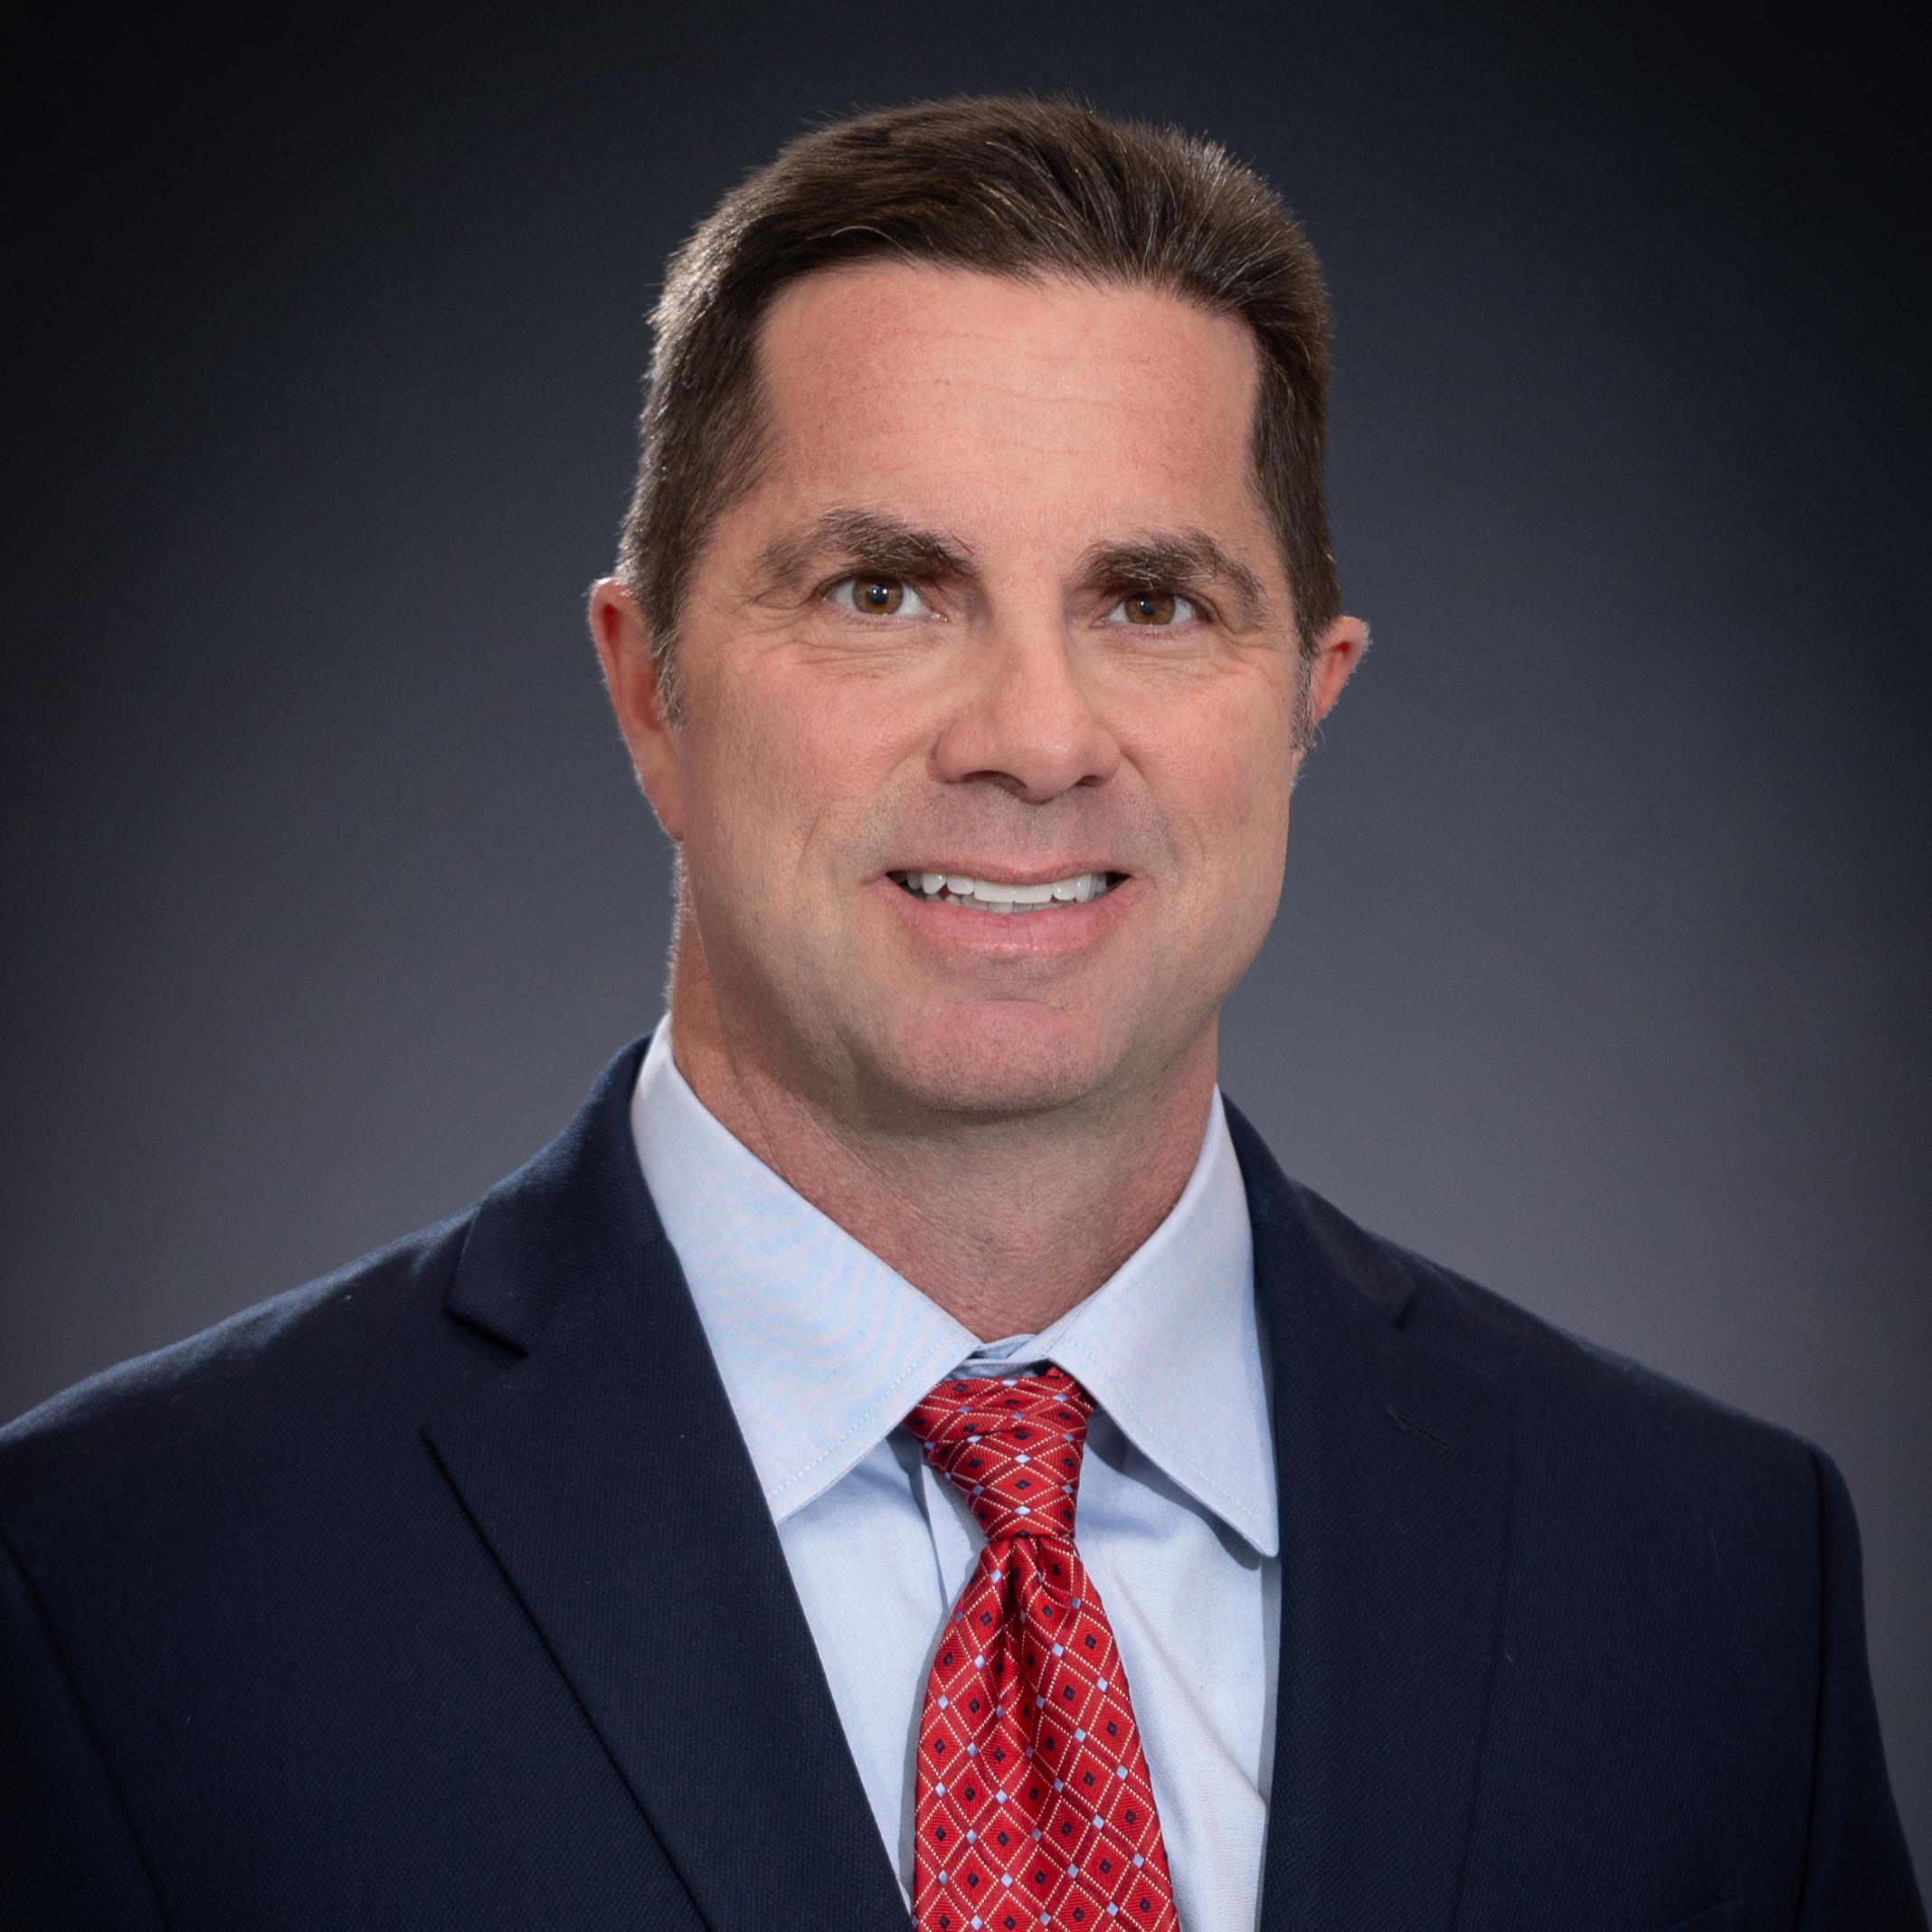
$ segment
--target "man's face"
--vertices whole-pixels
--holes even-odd
[[[781,295],[762,339],[769,443],[755,488],[720,519],[696,564],[679,639],[682,721],[667,728],[651,700],[645,637],[621,593],[605,586],[596,623],[617,705],[650,800],[681,849],[688,910],[678,975],[702,968],[726,1052],[817,1103],[904,1124],[918,1116],[1140,1104],[1213,1046],[1216,1011],[1260,945],[1278,902],[1298,742],[1296,643],[1292,591],[1253,488],[1249,452],[1258,358],[1245,328],[1161,294],[889,264],[811,277]],[[1345,620],[1315,669],[1311,708],[1326,709],[1360,645]]]

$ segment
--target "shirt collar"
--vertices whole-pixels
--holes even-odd
[[[975,1337],[768,1169],[706,1110],[675,1066],[668,1020],[658,1026],[633,1090],[630,1125],[644,1178],[683,1269],[772,1516],[780,1523],[833,1486],[883,1440],[936,1381],[969,1364],[1056,1362],[1082,1383],[1137,1449],[1266,1557],[1277,1550],[1274,1473],[1253,1283],[1252,1233],[1241,1175],[1217,1091],[1194,1172],[1171,1213],[1108,1282],[1043,1333],[982,1349]]]

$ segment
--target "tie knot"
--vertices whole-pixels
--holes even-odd
[[[989,1541],[1018,1536],[1073,1538],[1082,1453],[1093,1405],[1090,1397],[1065,1371],[1051,1366],[1040,1374],[998,1378],[952,1378],[938,1384],[906,1419],[933,1467],[961,1492]]]

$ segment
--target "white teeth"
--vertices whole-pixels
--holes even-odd
[[[943,898],[949,904],[969,904],[976,909],[998,914],[1023,914],[1053,903],[1084,903],[1108,891],[1108,874],[1091,871],[1065,879],[1019,886],[980,880],[963,875],[910,871],[893,875],[909,890],[929,899]]]

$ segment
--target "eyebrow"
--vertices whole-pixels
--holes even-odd
[[[838,507],[821,513],[801,530],[780,534],[765,546],[753,568],[762,595],[789,586],[837,562],[890,577],[925,582],[963,582],[979,574],[971,548],[941,533],[923,529],[885,513]],[[1112,589],[1185,589],[1211,582],[1224,583],[1232,590],[1236,629],[1258,628],[1270,617],[1270,600],[1257,575],[1203,531],[1158,532],[1092,546],[1081,559],[1080,573],[1088,584]]]
[[[976,574],[970,550],[940,533],[919,529],[899,518],[867,510],[835,508],[821,514],[802,530],[781,535],[765,546],[753,570],[758,582],[770,589],[796,584],[801,578],[836,560],[888,577],[931,582],[964,580]]]
[[[1226,583],[1234,593],[1238,625],[1251,628],[1266,620],[1271,602],[1256,573],[1234,557],[1204,531],[1154,532],[1127,542],[1096,545],[1082,559],[1082,571],[1090,582],[1108,588],[1179,590],[1212,582]]]

